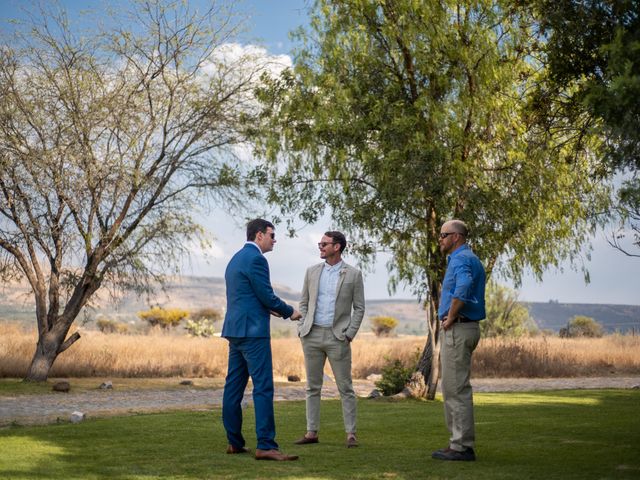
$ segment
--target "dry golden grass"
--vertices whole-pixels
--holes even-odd
[[[225,377],[227,361],[227,341],[218,337],[203,339],[158,332],[147,335],[104,334],[96,331],[83,331],[81,339],[58,358],[50,373],[50,377]],[[640,375],[640,337],[615,335],[596,339],[564,339],[553,337],[539,337],[515,340],[503,339],[483,339],[475,353],[473,372],[475,377],[561,377],[621,374]],[[388,358],[401,358],[407,365],[414,361],[425,344],[425,337],[378,338],[363,332],[353,344],[353,374],[355,378],[364,378],[372,373],[378,373]],[[25,375],[36,345],[36,332],[3,321],[0,325],[0,377],[21,377]],[[284,380],[289,374],[305,378],[303,355],[298,338],[279,338],[272,341],[275,380]]]

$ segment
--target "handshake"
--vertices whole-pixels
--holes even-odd
[[[298,310],[294,309],[294,311],[290,317],[291,322],[292,321],[297,321],[301,319],[302,315]],[[282,315],[276,312],[272,311],[270,311],[271,315],[277,317],[282,318]]]

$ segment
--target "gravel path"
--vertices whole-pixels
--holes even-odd
[[[207,410],[222,403],[222,389],[196,389],[185,385],[184,389],[123,391],[98,389],[80,393],[55,393],[40,395],[17,395],[0,397],[0,426],[15,424],[38,424],[51,423],[59,420],[67,422],[73,412],[78,411],[89,417],[131,414],[145,412],[173,410]],[[474,392],[493,392],[604,388],[640,388],[640,376],[634,377],[601,377],[546,379],[473,379]],[[276,387],[275,400],[304,400],[304,384],[295,384]],[[374,388],[373,382],[364,380],[355,380],[354,387],[358,396],[366,397]],[[323,390],[323,398],[339,398],[335,384],[326,381]],[[249,390],[244,400],[248,403],[252,402]]]

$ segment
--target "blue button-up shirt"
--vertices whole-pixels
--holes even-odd
[[[332,326],[334,320],[337,286],[340,274],[340,270],[343,264],[342,261],[330,267],[326,262],[320,276],[317,301],[314,318],[314,325],[323,326]]]
[[[448,259],[448,265],[443,282],[441,300],[439,305],[438,314],[441,319],[448,314],[453,298],[461,300],[464,304],[459,314],[471,320],[479,321],[486,317],[485,308],[485,291],[486,275],[483,265],[467,244],[463,244],[451,253]]]

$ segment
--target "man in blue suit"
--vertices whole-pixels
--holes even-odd
[[[247,224],[247,241],[243,248],[235,254],[229,263],[225,272],[227,308],[221,336],[229,341],[228,371],[224,388],[222,416],[229,444],[226,453],[235,454],[248,453],[242,433],[242,411],[241,402],[250,376],[252,380],[256,424],[257,446],[254,458],[260,460],[275,460],[280,461],[297,460],[299,456],[287,455],[281,452],[275,440],[275,425],[273,405],[274,392],[270,335],[270,314],[296,321],[302,314],[276,296],[270,282],[269,266],[263,254],[272,250],[275,242],[274,224],[262,219],[254,219]]]

